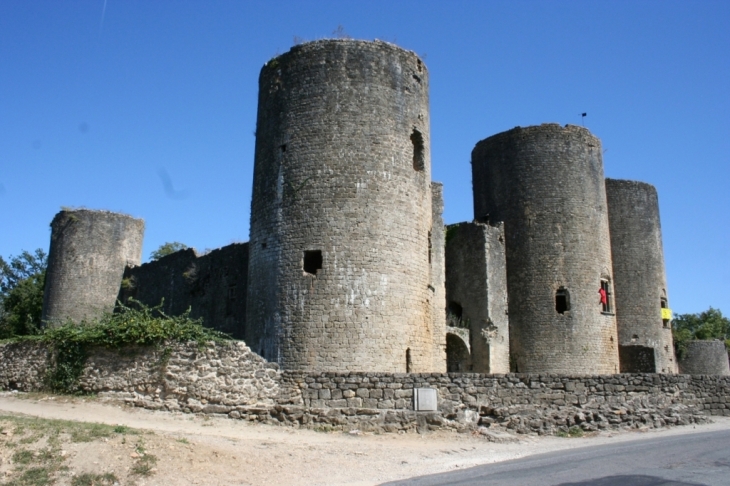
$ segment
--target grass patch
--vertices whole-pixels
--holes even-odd
[[[9,486],[44,486],[54,484],[52,476],[52,470],[48,467],[33,467],[22,472],[19,477],[5,484]]]
[[[584,436],[584,430],[577,426],[573,426],[566,430],[562,429],[557,431],[556,436],[564,438],[578,438]]]
[[[145,476],[150,476],[154,472],[153,469],[157,462],[156,456],[149,454],[145,454],[137,460],[131,469],[131,473],[136,475]]]
[[[119,481],[118,478],[112,473],[99,474],[86,473],[73,477],[71,486],[110,486]]]
[[[185,444],[189,444],[189,441],[185,438],[179,438],[181,439],[177,439],[177,442]]]
[[[12,457],[12,461],[16,464],[20,464],[25,465],[30,464],[34,459],[34,453],[29,450],[22,449],[14,452]]]
[[[130,434],[139,434],[140,432],[123,425],[114,426],[96,423],[89,423],[6,415],[0,415],[0,429],[10,432],[6,438],[0,434],[0,444],[5,450],[12,451],[10,462],[13,466],[10,477],[2,484],[25,486],[39,486],[55,484],[59,481],[59,473],[69,469],[63,462],[67,459],[61,449],[62,443],[76,443],[89,442],[121,436],[122,442]],[[111,473],[99,474],[85,473],[72,479],[72,485],[112,485],[119,480]],[[141,441],[136,448],[142,457],[135,465],[142,475],[150,475],[157,460],[154,456],[145,453]]]

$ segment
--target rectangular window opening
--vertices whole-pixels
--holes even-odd
[[[312,275],[316,275],[318,270],[322,268],[323,259],[321,250],[310,250],[308,251],[304,251],[303,264],[303,268],[304,272]]]
[[[561,286],[556,292],[555,299],[555,307],[556,311],[560,314],[564,314],[565,312],[570,310],[570,302],[569,293],[567,289]]]
[[[610,281],[603,279],[601,281],[601,287],[599,291],[601,297],[602,313],[612,313],[612,294],[610,286]]]

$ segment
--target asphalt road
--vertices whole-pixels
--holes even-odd
[[[452,472],[414,478],[386,484],[404,486],[457,485],[464,486],[468,485],[561,486],[726,486],[730,485],[730,430],[716,432],[698,433],[594,446],[531,456],[526,458],[470,468]]]

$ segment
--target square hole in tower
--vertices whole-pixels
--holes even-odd
[[[308,251],[304,251],[303,264],[303,268],[304,272],[312,275],[316,275],[318,270],[322,268],[323,259],[321,250],[310,250]]]

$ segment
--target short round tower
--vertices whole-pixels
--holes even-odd
[[[61,324],[70,319],[76,322],[86,319],[92,319],[113,310],[126,265],[140,265],[144,227],[144,221],[126,215],[105,211],[79,210],[62,210],[54,218],[51,224],[51,239],[44,295],[42,321],[51,326]]]
[[[260,75],[253,192],[251,210],[249,278],[246,341],[254,350],[286,369],[334,371],[356,370],[389,372],[428,371],[433,367],[431,301],[435,292],[430,284],[429,240],[432,223],[431,205],[428,92],[428,72],[416,54],[388,43],[337,39],[317,41],[297,46],[264,65]]]
[[[636,181],[605,179],[613,264],[616,312],[622,372],[649,372],[676,373],[677,367],[675,360],[669,310],[657,192],[652,185]],[[642,355],[638,347],[645,348],[648,359],[637,361],[632,357]]]
[[[679,372],[683,374],[708,375],[720,375],[725,376],[730,375],[730,365],[728,359],[728,352],[724,342],[720,340],[696,340],[687,343],[682,357],[679,362]]]
[[[513,371],[594,374],[617,373],[619,369],[617,335],[613,301],[611,253],[600,140],[583,127],[544,124],[539,126],[512,129],[479,142],[472,153],[472,161],[475,219],[484,222],[504,222],[507,269],[510,351]]]

